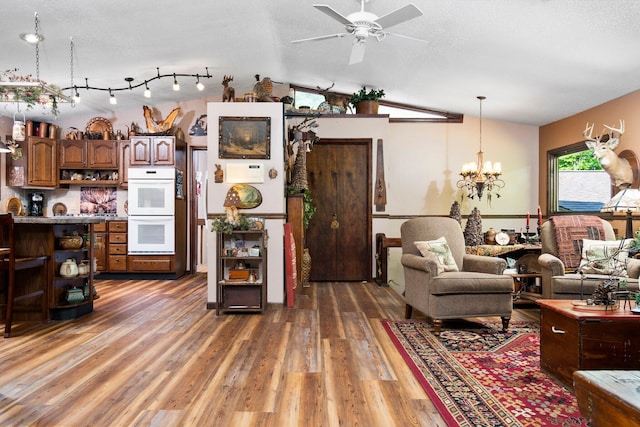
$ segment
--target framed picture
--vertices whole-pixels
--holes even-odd
[[[231,117],[219,116],[219,158],[224,159],[270,159],[270,147],[271,117]]]

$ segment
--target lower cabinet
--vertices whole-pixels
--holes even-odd
[[[108,221],[108,264],[108,270],[112,272],[123,272],[127,271],[127,254],[128,250],[127,245],[127,221]]]

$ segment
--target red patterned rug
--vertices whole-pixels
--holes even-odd
[[[587,422],[580,415],[574,395],[570,391],[555,383],[540,371],[539,331],[537,325],[512,323],[506,333],[500,332],[500,323],[447,322],[439,338],[434,336],[426,322],[408,320],[404,321],[383,321],[384,326],[398,349],[435,405],[448,426],[510,426],[542,427],[547,426],[588,426]]]

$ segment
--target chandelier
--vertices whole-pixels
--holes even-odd
[[[484,154],[482,150],[482,101],[487,97],[483,96],[477,96],[480,104],[480,113],[479,118],[480,128],[479,149],[476,161],[463,164],[460,173],[462,179],[457,182],[457,187],[466,190],[468,199],[482,199],[483,194],[487,194],[487,198],[490,203],[492,196],[500,197],[499,190],[503,188],[505,184],[500,177],[502,174],[501,163],[499,162],[484,161]]]

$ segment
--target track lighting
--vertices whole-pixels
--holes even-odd
[[[180,91],[180,86],[177,77],[193,77],[197,79],[196,83],[196,87],[201,91],[205,89],[204,83],[200,82],[200,78],[206,78],[208,79],[213,77],[209,72],[208,67],[205,67],[206,74],[184,74],[178,73],[164,74],[160,74],[159,67],[156,67],[157,73],[154,77],[147,79],[137,84],[131,84],[135,80],[131,77],[127,77],[123,80],[127,81],[127,85],[122,87],[113,87],[107,88],[90,86],[86,77],[85,80],[85,85],[79,87],[74,85],[61,89],[64,90],[75,90],[75,95],[73,96],[79,98],[78,89],[93,90],[109,92],[110,98],[110,103],[115,104],[116,102],[114,92],[128,90],[133,90],[138,88],[144,86],[144,97],[149,98],[151,97],[151,92],[149,87],[149,83],[156,80],[168,77],[173,77],[173,91]]]
[[[172,86],[174,91],[178,91],[180,90],[180,86],[176,78],[176,75],[175,72],[173,76],[174,78],[173,86]]]
[[[111,89],[109,89],[109,93],[110,97],[109,101],[111,105],[115,105],[117,104],[117,100],[115,96],[111,91]]]
[[[196,75],[197,80],[196,83],[196,88],[200,91],[204,90],[205,86],[201,83],[199,79],[199,75]]]
[[[81,99],[76,86],[74,86],[74,94],[72,100],[73,98],[73,102],[77,103],[76,104],[81,102]]]

